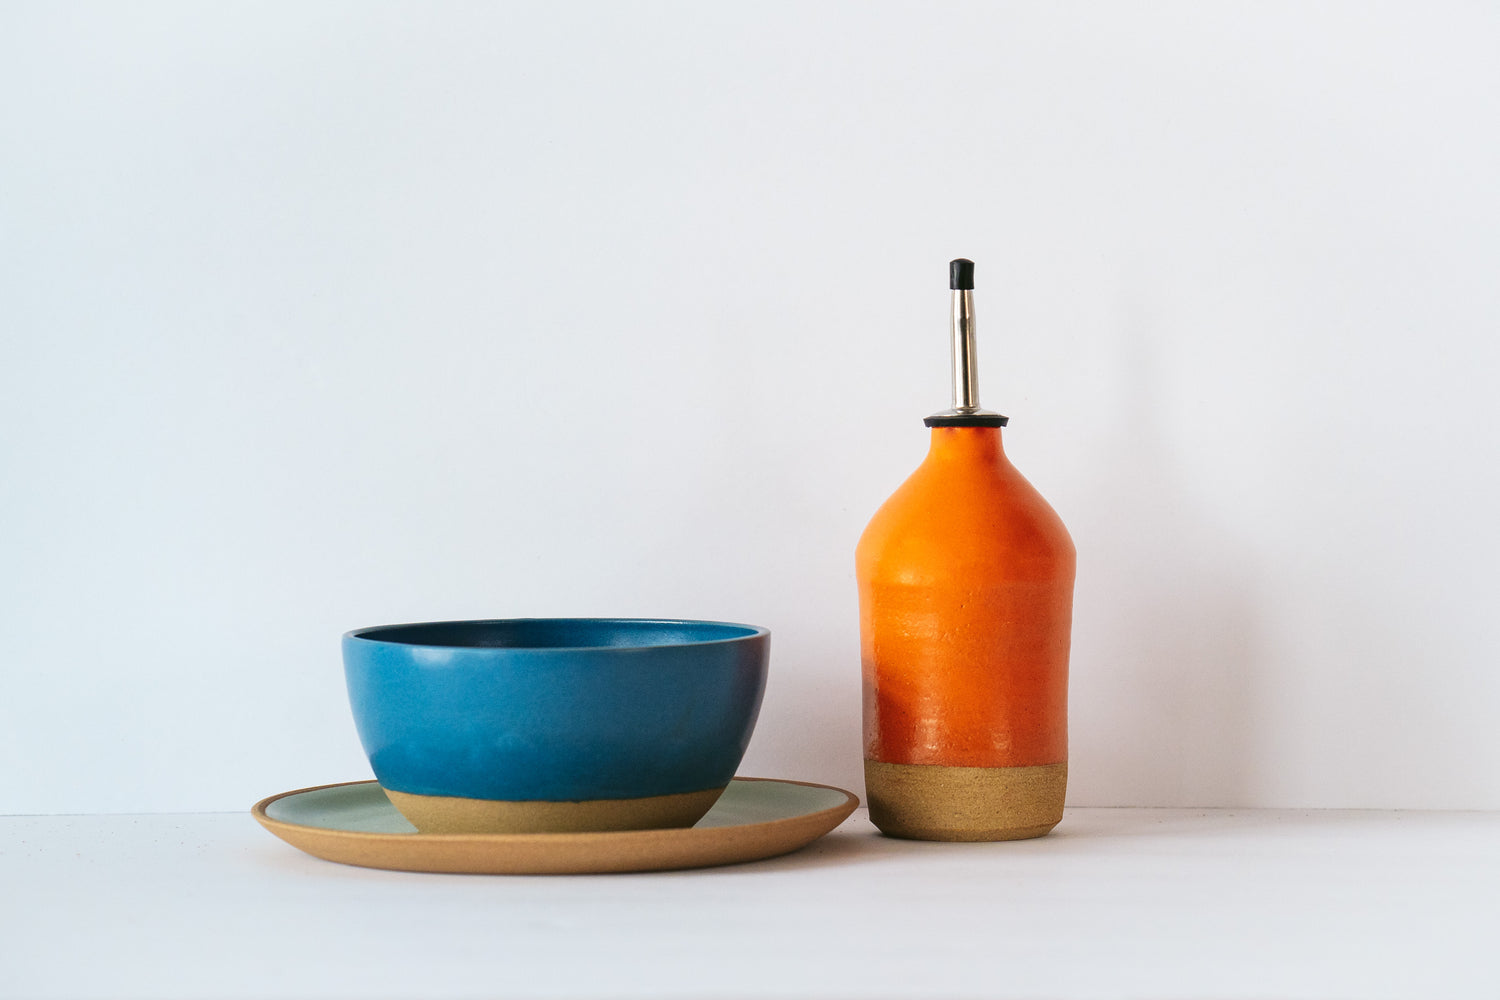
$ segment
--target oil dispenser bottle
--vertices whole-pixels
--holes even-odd
[[[859,541],[856,557],[861,623],[865,776],[871,820],[887,835],[927,840],[983,841],[1033,838],[1047,834],[1062,818],[1067,774],[1067,681],[1076,549],[1058,515],[1006,458],[1000,435],[1008,417],[979,408],[971,260],[950,262],[954,406],[924,419],[932,437],[927,458],[875,514]]]

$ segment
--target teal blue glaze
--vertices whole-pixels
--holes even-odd
[[[377,778],[385,788],[408,793],[512,801],[569,801],[656,796],[722,787],[730,781],[748,744],[764,692],[769,646],[768,630],[729,623],[616,619],[518,619],[390,626],[352,631],[342,637],[346,677],[357,730]]]

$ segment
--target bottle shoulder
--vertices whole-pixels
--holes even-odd
[[[952,572],[964,569],[996,572],[1013,578],[1071,576],[1076,554],[1065,524],[1036,489],[1011,464],[1004,461],[979,465],[925,462],[880,507],[863,532],[856,552],[860,576],[909,575],[922,566],[933,572]]]

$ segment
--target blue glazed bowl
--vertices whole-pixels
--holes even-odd
[[[424,833],[491,832],[548,832],[692,826],[708,809],[733,777],[748,744],[764,693],[770,634],[763,628],[719,622],[622,619],[514,619],[383,626],[348,632],[342,639],[347,684],[356,727],[377,779],[398,809]]]

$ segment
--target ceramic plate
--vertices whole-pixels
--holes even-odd
[[[264,799],[251,812],[269,832],[311,855],[340,863],[405,871],[502,874],[564,874],[647,871],[704,867],[765,859],[800,849],[837,827],[859,804],[851,792],[824,785],[768,779],[735,778],[707,815],[691,828],[589,833],[529,834],[420,834],[398,813],[375,781],[351,782],[292,791]]]

